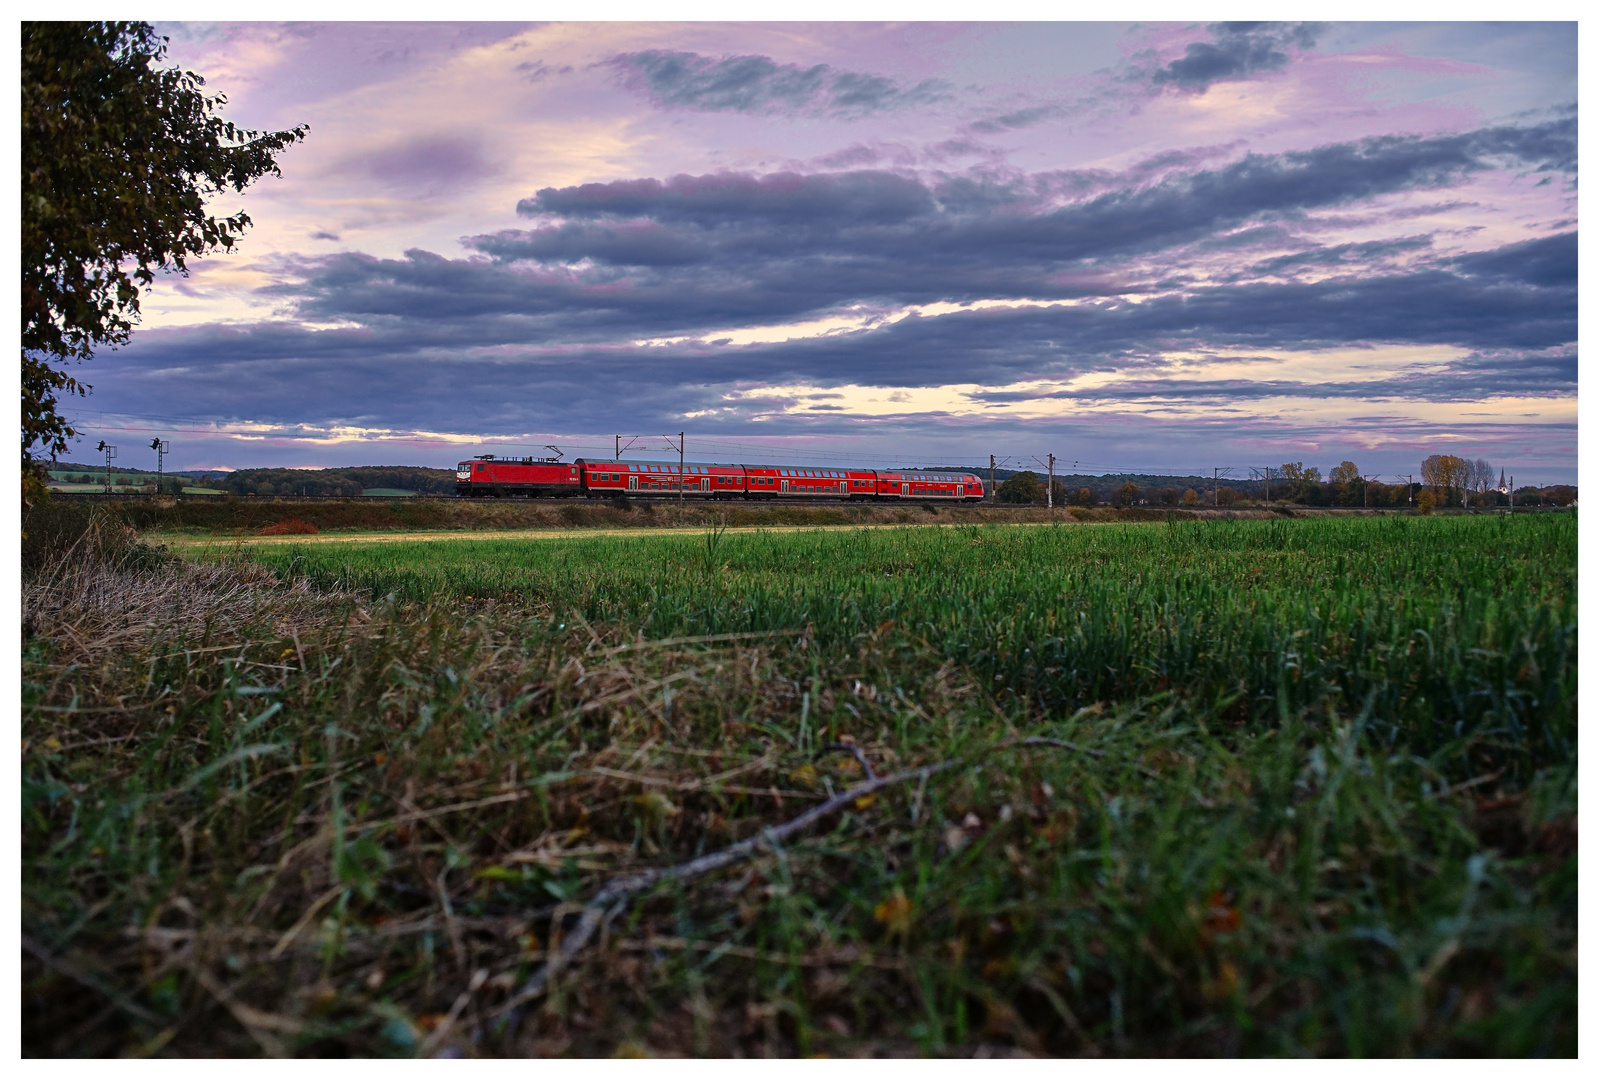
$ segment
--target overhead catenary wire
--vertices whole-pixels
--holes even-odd
[[[747,462],[776,457],[870,467],[957,469],[981,468],[981,455],[971,454],[972,462],[960,462],[961,454],[941,454],[938,458],[863,447],[857,450],[826,449],[789,445],[787,440],[815,440],[815,434],[756,436],[766,441],[697,435],[695,443],[708,457]],[[319,425],[291,422],[169,414],[141,414],[105,411],[92,414],[85,410],[69,421],[77,428],[108,432],[158,434],[166,432],[224,437],[239,434],[262,435],[262,429],[315,430]],[[1211,468],[1213,489],[1224,479],[1237,483],[1260,483],[1259,475],[1244,481],[1225,475],[1230,472],[1266,472],[1261,467],[1176,464],[1168,462],[1136,464],[1075,459],[1073,475],[1202,477],[1205,468]],[[546,437],[558,442],[574,456],[600,453],[615,458],[618,443],[590,442],[587,437],[539,436],[520,433],[499,438],[492,435],[470,437],[474,446],[521,450],[543,450]],[[679,455],[673,436],[638,436],[623,453]],[[402,441],[435,442],[463,439],[455,433],[392,431],[366,442]],[[990,461],[990,471],[1007,468],[1008,462],[1019,460],[1018,455],[1004,455]],[[835,447],[840,440],[879,437],[828,435]],[[657,438],[663,445],[650,445]]]

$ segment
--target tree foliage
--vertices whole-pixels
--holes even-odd
[[[1444,505],[1448,506],[1455,490],[1465,491],[1470,477],[1470,462],[1454,455],[1434,454],[1424,460],[1421,467],[1422,481]]]
[[[1037,474],[1031,471],[1023,471],[1012,475],[1000,484],[996,496],[997,501],[1003,503],[1032,503],[1039,500],[1043,494],[1043,487]]]
[[[404,466],[364,466],[315,470],[279,468],[237,470],[220,481],[221,488],[233,494],[265,496],[291,496],[360,497],[366,488],[390,488],[434,495],[449,495],[455,492],[454,470]]]
[[[175,68],[160,69],[167,42],[143,22],[24,22],[21,30],[22,120],[21,279],[22,319],[22,447],[25,461],[36,446],[55,456],[75,432],[57,411],[57,395],[82,395],[90,388],[63,369],[64,363],[125,342],[138,318],[140,289],[152,285],[157,270],[185,274],[188,258],[231,247],[251,222],[243,211],[219,218],[207,212],[207,199],[226,190],[240,192],[264,174],[280,174],[274,155],[305,136],[306,127],[268,133],[241,129],[217,115],[225,96],[206,97],[201,76]]]

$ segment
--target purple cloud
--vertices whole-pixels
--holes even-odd
[[[950,84],[941,79],[926,79],[908,87],[886,77],[859,72],[837,70],[824,63],[807,67],[778,63],[764,55],[735,55],[713,58],[691,52],[651,51],[618,54],[603,63],[616,71],[624,87],[648,97],[657,107],[709,111],[778,114],[818,113],[846,118],[934,103],[950,97]]]

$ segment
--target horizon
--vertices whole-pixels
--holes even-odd
[[[247,209],[254,222],[236,253],[198,259],[189,278],[158,277],[130,343],[74,369],[95,391],[62,407],[84,436],[63,457],[105,438],[136,458],[153,434],[171,440],[167,471],[355,467],[357,459],[444,468],[481,453],[610,455],[615,431],[688,431],[688,446],[756,448],[770,460],[901,464],[1046,456],[1082,475],[1200,475],[1301,461],[1325,470],[1344,459],[1395,483],[1434,452],[1484,459],[1530,486],[1577,483],[1576,24],[620,23],[156,23],[177,63],[229,98],[223,117],[265,131],[310,122],[310,137],[280,155],[283,177],[213,201],[214,213]]]
[[[1158,479],[1210,481],[1218,486],[1247,486],[1265,483],[1265,478],[1256,476],[1206,476],[1202,474],[1152,471],[1089,472],[1079,471],[1062,472],[1057,469],[1054,479],[1109,479],[1142,476]],[[449,473],[454,467],[420,466],[392,463],[368,462],[357,465],[293,466],[258,465],[237,468],[219,467],[196,467],[165,470],[167,475],[217,474],[261,470],[308,472],[345,469],[431,468]],[[922,465],[889,467],[911,471],[932,469],[967,470],[986,476],[988,466],[956,462],[938,462]],[[994,466],[995,475],[1010,476],[1031,471],[1042,479],[1047,475],[1044,465],[1013,462]],[[1547,489],[1559,486],[1578,487],[1575,482],[1540,483],[1535,481],[1516,483],[1516,476],[1506,473],[1515,490],[1532,487]],[[93,473],[103,471],[104,464],[65,461],[52,464],[56,467],[80,469]],[[689,464],[741,465],[786,464],[782,462],[733,462],[690,460]],[[673,459],[640,457],[622,459],[642,464],[673,465]],[[151,473],[155,471],[136,467],[113,466],[111,472]],[[1404,476],[1383,482],[1380,477],[1366,474],[1370,482],[1399,486]],[[822,464],[818,468],[869,469],[873,466]],[[1327,483],[1331,471],[1328,467],[1319,482]],[[1281,477],[1272,479],[1272,483],[1280,482]]]

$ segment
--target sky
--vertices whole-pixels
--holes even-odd
[[[1577,479],[1577,33],[1575,23],[481,23],[160,23],[174,63],[203,75],[231,121],[260,130],[310,124],[307,140],[280,155],[282,175],[213,202],[218,214],[243,208],[255,223],[233,254],[209,256],[149,291],[132,343],[82,366],[93,393],[68,407],[86,439],[65,456],[87,462],[99,438],[120,444],[120,465],[155,465],[150,439],[170,440],[169,469],[407,463],[443,467],[480,453],[608,456],[619,434],[644,458],[684,430],[690,459],[903,465],[1057,462],[1057,472],[1230,473],[1299,460],[1327,471],[1344,460],[1393,481],[1436,452],[1486,458],[1524,484]]]

